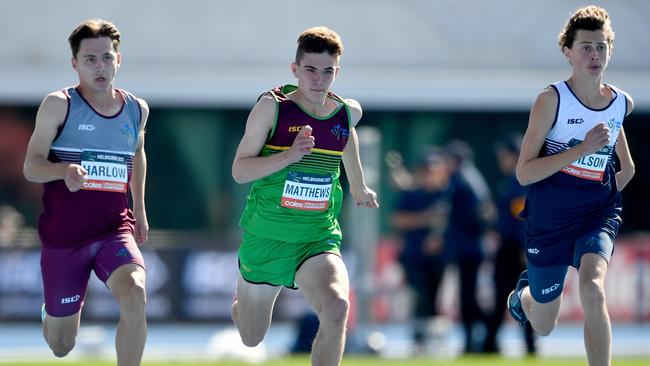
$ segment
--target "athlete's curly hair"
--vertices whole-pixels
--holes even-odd
[[[564,26],[558,37],[558,42],[561,50],[565,47],[570,48],[572,47],[578,30],[582,30],[595,31],[599,30],[603,31],[607,40],[609,46],[612,47],[615,37],[610,18],[606,10],[600,6],[590,5],[585,7],[577,9],[568,20]]]

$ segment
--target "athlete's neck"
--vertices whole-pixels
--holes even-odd
[[[581,102],[590,107],[595,108],[601,108],[609,104],[613,96],[610,89],[602,83],[602,78],[590,78],[586,79],[573,75],[567,82],[574,94],[579,98]]]
[[[320,117],[324,117],[330,115],[338,106],[336,102],[329,98],[325,94],[321,99],[313,100],[306,95],[299,89],[287,95],[291,100],[300,105],[303,110],[313,115]]]
[[[97,92],[92,91],[80,84],[77,87],[77,88],[85,100],[98,112],[102,114],[109,115],[116,113],[121,109],[123,101],[118,91],[113,88],[107,91]]]

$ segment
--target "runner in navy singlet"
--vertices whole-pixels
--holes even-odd
[[[634,166],[627,144],[623,127],[624,118],[634,109],[631,97],[617,87],[601,82],[612,53],[614,35],[609,17],[605,9],[595,6],[588,6],[575,11],[559,35],[559,44],[573,71],[569,80],[554,83],[541,92],[533,105],[517,168],[517,178],[521,184],[529,186],[523,216],[527,222],[526,245],[528,269],[522,273],[516,288],[509,296],[508,307],[514,318],[523,324],[528,320],[540,335],[549,335],[557,323],[565,277],[569,266],[577,268],[579,279],[579,291],[585,316],[585,346],[589,365],[609,365],[611,361],[611,328],[605,300],[604,282],[608,264],[621,221],[621,203],[620,192],[634,175]],[[620,163],[618,167],[614,163],[614,152]]]

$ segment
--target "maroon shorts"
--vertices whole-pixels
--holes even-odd
[[[72,248],[50,248],[43,246],[41,253],[41,269],[44,288],[46,314],[56,317],[63,317],[72,315],[78,312],[83,305],[91,271],[95,271],[96,276],[105,284],[110,275],[120,266],[133,263],[145,268],[142,255],[131,233],[120,232],[103,239],[83,246]]]

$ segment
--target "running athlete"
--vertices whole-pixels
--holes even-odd
[[[295,62],[291,64],[291,71],[298,81],[298,86],[288,85],[278,87],[262,95],[248,117],[245,132],[237,150],[231,173],[238,183],[253,183],[240,224],[244,230],[242,242],[238,252],[240,275],[238,279],[236,298],[232,307],[232,318],[245,345],[254,346],[262,341],[270,325],[273,305],[282,287],[295,288],[299,287],[318,315],[320,327],[312,348],[312,364],[317,365],[338,365],[342,358],[349,305],[349,281],[347,271],[340,255],[342,236],[337,217],[341,209],[343,193],[339,181],[341,159],[345,167],[352,194],[358,206],[378,208],[376,194],[366,186],[361,166],[355,127],[362,114],[360,103],[351,99],[343,99],[329,91],[340,69],[339,60],[343,47],[339,35],[326,27],[315,27],[305,31],[299,36]]]
[[[623,121],[633,108],[633,101],[628,94],[614,86],[601,81],[611,56],[614,36],[609,16],[605,9],[595,6],[589,6],[576,10],[559,34],[559,46],[574,71],[568,80],[554,83],[540,93],[532,108],[516,173],[521,185],[530,185],[523,215],[527,221],[526,244],[528,270],[523,272],[515,289],[509,296],[508,307],[514,318],[522,324],[529,320],[536,332],[544,336],[550,334],[557,322],[565,276],[569,266],[576,267],[579,278],[579,292],[585,317],[584,338],[589,365],[609,365],[611,361],[611,328],[605,300],[604,282],[609,260],[613,251],[614,241],[621,223],[621,191],[634,175],[634,167],[623,129]],[[615,164],[614,151],[620,164]]]
[[[39,233],[42,243],[41,267],[44,286],[45,302],[42,310],[44,338],[57,358],[67,355],[74,346],[90,273],[94,272],[107,286],[119,304],[120,316],[116,339],[118,365],[140,365],[146,337],[145,298],[145,267],[138,245],[147,241],[148,225],[144,202],[146,165],[144,146],[144,129],[148,114],[147,104],[126,91],[114,88],[114,79],[120,64],[120,33],[112,23],[99,19],[91,19],[80,24],[69,37],[72,54],[72,66],[79,76],[79,84],[48,94],[39,108],[34,131],[28,146],[24,167],[24,176],[31,182],[44,183],[43,212],[39,220]],[[128,191],[133,201],[133,210],[128,206]]]

